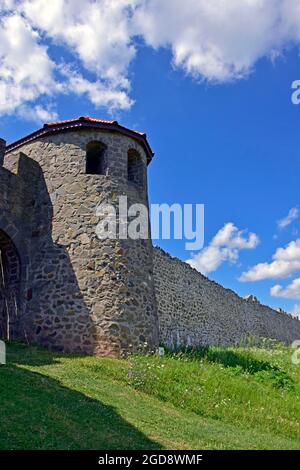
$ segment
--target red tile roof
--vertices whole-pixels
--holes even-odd
[[[93,128],[113,131],[131,137],[141,143],[146,152],[148,161],[151,161],[154,154],[147,140],[146,134],[121,126],[117,121],[111,120],[105,120],[94,118],[87,116],[81,116],[81,117],[73,119],[55,122],[46,123],[42,128],[27,136],[10,144],[6,148],[6,153],[13,151],[22,146],[30,142],[50,134],[66,131],[75,128]]]

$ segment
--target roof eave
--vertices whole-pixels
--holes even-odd
[[[76,128],[92,128],[112,131],[113,132],[117,132],[131,137],[141,143],[146,151],[148,163],[152,160],[154,154],[147,140],[146,134],[139,133],[130,129],[124,127],[117,123],[117,121],[111,121],[103,122],[88,120],[83,120],[80,119],[72,121],[67,121],[60,123],[52,123],[46,124],[40,129],[30,134],[29,135],[10,144],[6,148],[6,154],[12,152],[20,147],[40,138],[59,132],[64,132]]]

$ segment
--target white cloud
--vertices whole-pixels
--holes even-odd
[[[49,104],[58,93],[73,93],[77,95],[85,95],[95,107],[104,107],[111,111],[118,109],[129,109],[133,102],[129,97],[130,83],[128,76],[128,67],[136,53],[129,30],[130,9],[137,2],[130,0],[71,0],[26,0],[22,1],[0,0],[0,115],[15,113],[27,119],[42,120],[52,119],[56,114]],[[52,44],[61,46],[68,54],[69,62],[65,67],[70,73],[62,73],[63,67],[60,59],[55,61],[50,55],[49,46]],[[74,72],[76,60],[81,65],[82,73]],[[48,96],[50,101],[42,107],[40,100]]]
[[[223,262],[228,261],[236,263],[239,257],[239,252],[244,249],[253,249],[258,245],[259,241],[257,235],[253,233],[247,234],[243,230],[239,230],[233,223],[226,223],[223,228],[218,231],[211,241],[210,244],[199,253],[193,256],[192,259],[187,260],[187,263],[202,273],[207,274],[217,269]]]
[[[16,0],[0,0],[0,14],[3,10],[3,13],[5,10],[9,10],[13,9],[16,3]]]
[[[188,73],[197,78],[204,78],[210,80],[224,81],[241,78],[249,73],[257,60],[264,56],[275,57],[281,53],[283,48],[291,42],[299,43],[300,5],[299,0],[279,0],[275,1],[265,0],[184,0],[151,0],[142,2],[141,8],[136,11],[136,21],[143,36],[148,44],[154,47],[171,47],[173,54],[173,59],[175,66],[182,68]]]
[[[137,38],[141,38],[151,48],[167,48],[172,51],[173,65],[196,79],[223,82],[243,78],[250,73],[259,59],[263,57],[274,58],[282,54],[287,47],[300,44],[300,0],[209,0],[50,0],[0,0],[0,114],[13,113],[21,104],[36,105],[39,98],[64,92],[70,83],[60,72],[60,60],[51,55],[51,50],[46,45],[59,45],[66,53],[63,58],[73,70],[75,65],[80,67],[81,80],[76,79],[75,94],[83,93],[96,106],[104,106],[110,109],[128,109],[133,102],[130,96],[130,66],[140,48]]]
[[[277,221],[278,228],[282,229],[286,227],[292,223],[292,222],[298,218],[299,218],[299,209],[295,207],[290,209],[288,215],[285,217]]]
[[[56,121],[58,118],[58,114],[50,108],[49,107],[45,108],[43,106],[39,105],[29,106],[25,105],[22,105],[18,108],[17,113],[22,119],[30,121],[43,122]]]
[[[0,21],[0,113],[2,114],[15,112],[23,103],[30,102],[43,95],[50,95],[58,87],[53,76],[54,64],[48,56],[46,47],[39,44],[37,35],[19,14],[14,14]]]
[[[274,286],[270,289],[270,292],[271,296],[276,297],[288,299],[300,299],[300,278],[296,278],[288,285],[286,287],[282,287],[282,286],[278,284]]]
[[[86,0],[51,0],[51,4],[48,0],[24,0],[21,8],[27,19],[55,42],[65,45],[78,56],[87,70],[94,72],[103,79],[110,80],[112,86],[128,87],[127,70],[129,65],[135,54],[135,49],[132,42],[130,31],[130,11],[138,2],[134,0],[100,0],[96,1]]]
[[[105,107],[109,109],[114,109],[119,108],[124,109],[128,109],[132,106],[133,102],[128,96],[126,92],[107,85],[100,81],[95,81],[93,82],[86,79],[80,74],[68,67],[60,68],[62,75],[66,76],[66,93],[69,92],[79,95],[86,95],[90,101],[96,108],[101,107]]]
[[[278,279],[287,277],[296,271],[300,270],[300,238],[295,241],[291,241],[285,248],[278,248],[272,258],[274,260],[270,263],[260,263],[256,265],[248,271],[243,273],[240,278],[241,281],[257,281],[267,279]]]

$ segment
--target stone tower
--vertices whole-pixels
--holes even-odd
[[[73,120],[46,124],[38,131],[6,147],[4,166],[0,168],[0,188],[2,199],[0,203],[0,249],[6,289],[0,289],[0,318],[2,325],[2,337],[9,331],[11,336],[38,343],[54,350],[68,352],[79,352],[102,355],[123,355],[144,345],[153,350],[158,344],[158,324],[154,288],[151,239],[112,239],[100,240],[96,234],[96,227],[99,220],[96,209],[101,202],[108,202],[117,208],[120,196],[127,196],[128,204],[141,203],[148,206],[147,178],[147,166],[151,161],[153,154],[144,134],[124,128],[116,122],[83,117]],[[0,167],[3,163],[4,143],[0,140]]]

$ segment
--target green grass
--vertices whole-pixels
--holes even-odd
[[[291,363],[291,350],[277,345],[270,349],[248,348],[207,348],[170,354],[162,358],[155,356],[133,356],[127,360],[117,360],[106,358],[67,356],[50,353],[44,350],[19,344],[8,344],[7,366],[0,366],[0,449],[220,449],[300,449],[300,367]]]

